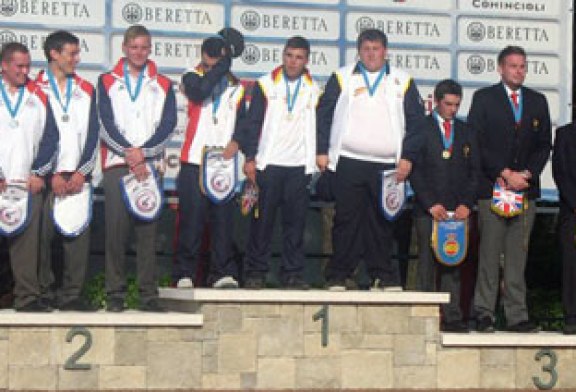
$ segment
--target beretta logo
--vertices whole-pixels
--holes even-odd
[[[4,30],[0,31],[0,46],[7,43],[12,42],[16,42],[17,40],[17,35],[11,31],[7,30]]]
[[[128,3],[123,7],[122,12],[122,16],[125,21],[131,24],[136,24],[142,20],[143,12],[141,6],[135,3]]]
[[[241,57],[244,63],[248,64],[249,65],[253,65],[259,62],[261,57],[260,51],[258,47],[252,44],[249,44],[245,46],[245,47]]]
[[[478,22],[473,22],[468,25],[467,30],[467,34],[470,40],[473,41],[478,42],[484,40],[484,39],[486,35],[486,28],[482,23]]]
[[[1,0],[0,7],[0,14],[7,17],[11,17],[11,16],[15,15],[18,10],[18,2],[15,0]]]
[[[481,74],[485,71],[486,67],[486,62],[482,56],[478,55],[471,55],[467,60],[467,68],[470,73],[475,75],[480,74]]]
[[[253,31],[257,30],[260,26],[261,24],[261,20],[260,16],[256,11],[248,10],[241,15],[240,20],[241,23],[244,28],[245,29],[249,31]]]
[[[361,33],[363,31],[367,29],[371,29],[375,27],[375,23],[373,19],[369,17],[365,16],[361,16],[356,22],[356,29],[357,33]]]

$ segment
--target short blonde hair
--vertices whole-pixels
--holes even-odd
[[[129,41],[141,36],[151,37],[149,30],[145,27],[141,25],[132,25],[125,31],[123,41],[123,45],[127,45]]]

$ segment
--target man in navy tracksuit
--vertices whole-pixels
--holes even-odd
[[[221,147],[225,149],[223,156],[226,160],[234,157],[239,148],[239,137],[236,124],[245,114],[244,89],[240,82],[230,71],[231,61],[224,40],[218,37],[211,37],[204,40],[201,50],[201,63],[191,71],[185,73],[182,79],[183,90],[188,100],[188,113],[189,119],[184,141],[181,151],[181,167],[177,179],[179,202],[178,239],[174,273],[178,288],[192,288],[196,267],[200,254],[203,233],[209,217],[211,240],[211,252],[208,281],[209,285],[215,288],[238,288],[237,273],[232,257],[233,235],[233,215],[236,204],[234,199],[214,203],[201,191],[200,184],[202,155],[204,147]]]
[[[317,170],[315,162],[316,140],[316,116],[315,109],[320,89],[306,69],[311,48],[305,38],[297,36],[287,40],[283,52],[283,64],[259,79],[254,89],[247,118],[245,152],[247,160],[245,170],[248,179],[257,183],[260,190],[258,203],[259,217],[252,216],[249,240],[246,251],[245,271],[246,277],[245,288],[258,289],[264,286],[271,250],[272,234],[277,211],[281,209],[283,238],[282,259],[280,269],[280,281],[283,287],[293,289],[307,289],[308,285],[303,278],[304,262],[304,228],[309,199],[308,185],[312,173]]]

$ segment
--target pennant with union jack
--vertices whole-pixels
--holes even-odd
[[[503,217],[509,218],[522,214],[524,207],[524,197],[523,192],[520,192],[504,189],[496,183],[493,190],[493,194],[491,208],[495,213]]]

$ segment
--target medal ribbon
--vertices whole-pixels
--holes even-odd
[[[379,73],[373,85],[371,87],[368,76],[368,72],[364,66],[361,62],[360,63],[359,61],[358,66],[361,71],[364,81],[365,84],[368,90],[370,96],[373,96],[381,81],[383,77],[387,72],[388,68],[387,64],[384,65],[379,72]]]
[[[510,101],[516,123],[519,124],[521,121],[522,114],[523,108],[523,100],[518,100],[519,96],[517,92],[512,92],[510,95]]]
[[[144,73],[147,67],[148,66],[144,66],[140,72],[137,78],[136,88],[135,89],[134,94],[132,93],[131,86],[130,76],[128,68],[128,64],[125,59],[123,68],[124,74],[124,79],[127,90],[132,102],[135,102],[139,95],[143,83]]]
[[[24,86],[19,86],[18,96],[15,107],[12,109],[11,101],[5,88],[3,82],[2,77],[0,77],[0,89],[2,97],[6,104],[6,107],[12,119],[15,119],[20,108],[23,98],[24,90]]]
[[[214,91],[212,97],[212,114],[213,118],[216,118],[216,115],[220,105],[222,96],[228,84],[228,80],[226,76],[224,76],[217,87]]]
[[[65,94],[66,94],[66,100],[64,104],[62,101],[59,93],[59,89],[56,83],[56,80],[51,70],[47,67],[46,72],[51,87],[57,101],[61,107],[63,112],[67,115],[69,105],[71,100],[72,82],[72,76],[67,74],[66,78],[67,78]]]
[[[444,129],[444,132],[440,131],[444,147],[445,150],[450,151],[452,150],[452,147],[454,139],[454,132],[452,132],[452,123],[451,121],[442,119],[439,114],[435,111],[435,116],[437,117],[438,121],[441,121]]]
[[[286,88],[286,96],[288,112],[292,113],[294,107],[298,96],[302,80],[302,77],[300,76],[297,81],[293,96],[291,96],[290,88],[288,80],[284,75],[284,79]]]

